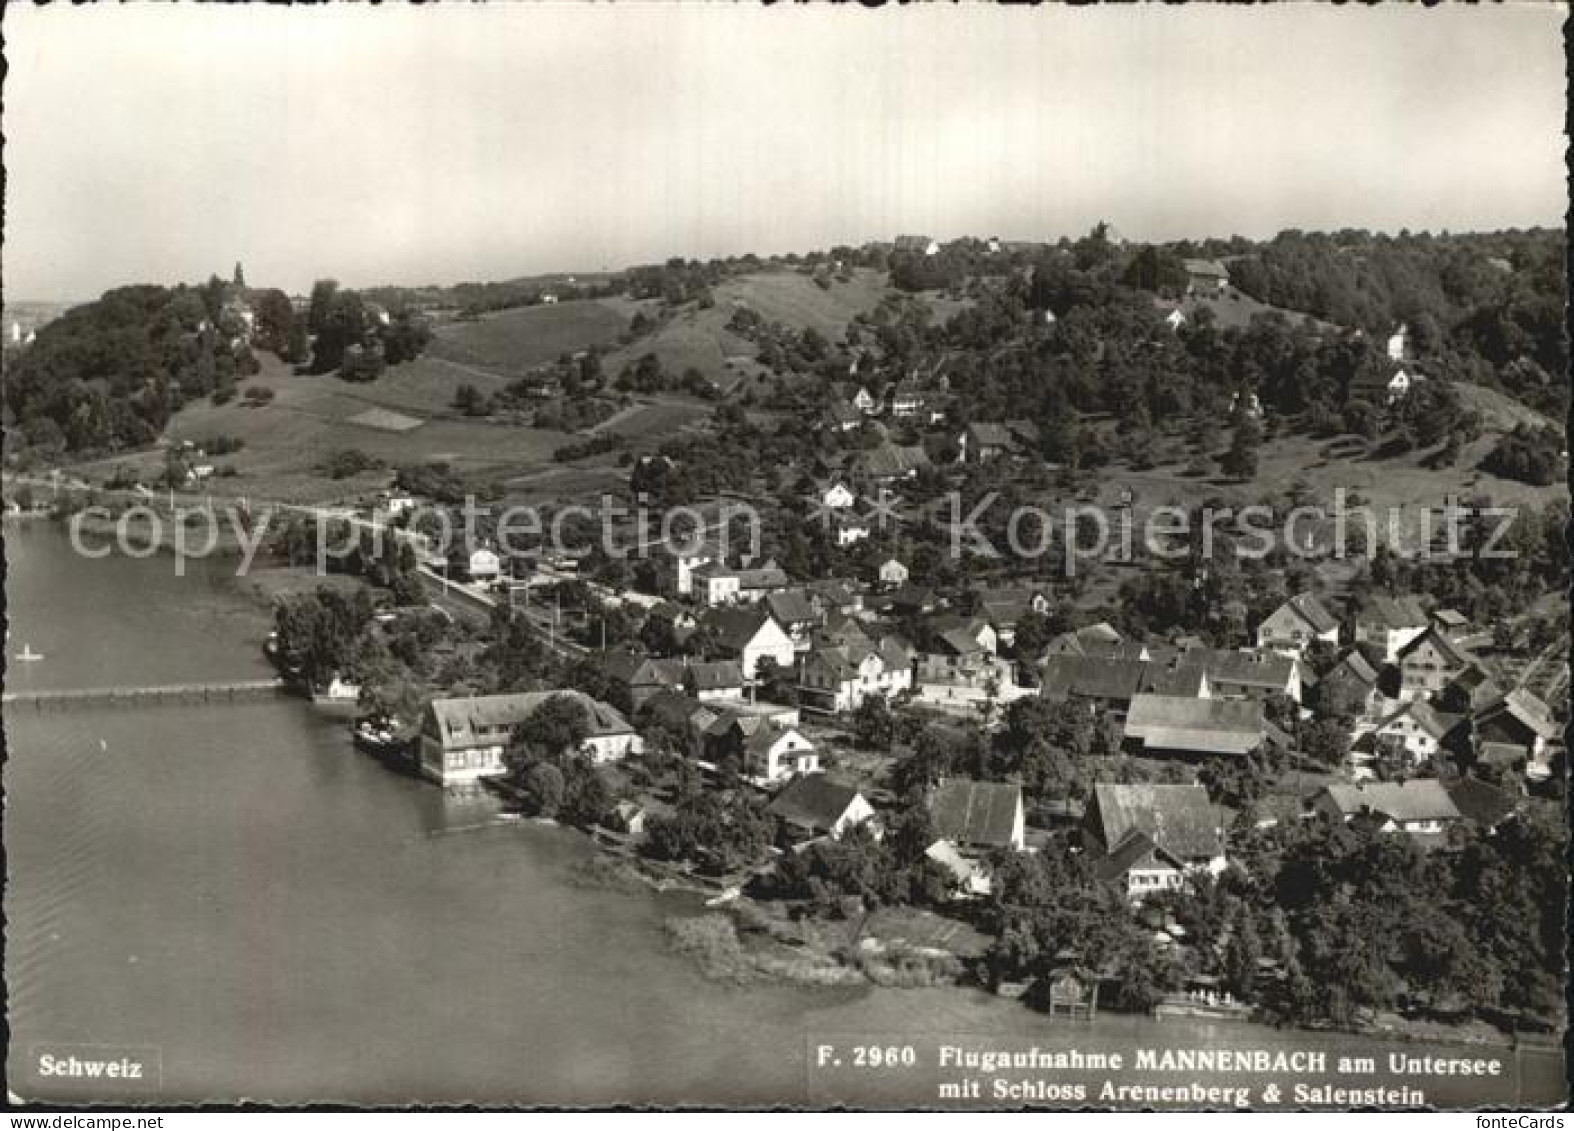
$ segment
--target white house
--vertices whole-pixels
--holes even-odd
[[[842,549],[868,539],[871,535],[872,528],[868,520],[845,514],[839,516],[833,527],[836,545]]]
[[[476,581],[486,581],[495,580],[501,572],[501,561],[496,552],[483,546],[472,552],[469,557],[467,571],[470,578]]]
[[[1182,887],[1190,875],[1204,873],[1217,876],[1227,865],[1224,844],[1222,810],[1212,804],[1203,786],[1195,784],[1133,784],[1097,783],[1085,816],[1088,829],[1104,856],[1094,861],[1094,872],[1103,880],[1121,885],[1130,899],[1139,900],[1153,893]]]
[[[743,741],[743,774],[758,781],[775,782],[802,775],[816,773],[820,770],[819,758],[811,742],[793,727],[776,727],[764,726],[756,730]]]
[[[782,820],[796,833],[837,838],[852,828],[868,823],[875,818],[875,812],[869,802],[855,786],[839,783],[821,773],[815,772],[799,776],[783,789],[769,804],[767,811]]]
[[[868,696],[875,695],[888,699],[912,687],[912,668],[906,650],[891,637],[876,646],[872,643],[853,643],[815,648],[803,657],[799,670],[799,693],[804,705],[835,713],[854,711]]]
[[[895,558],[890,558],[879,565],[877,573],[878,580],[881,585],[891,587],[899,587],[908,581],[910,574],[909,568]]]
[[[852,507],[856,502],[856,495],[847,485],[841,482],[834,482],[821,493],[820,500],[824,507],[835,510],[842,510]]]
[[[709,562],[698,566],[690,571],[690,591],[705,604],[711,607],[734,604],[740,599],[741,581],[738,571],[716,562]]]
[[[1173,331],[1178,331],[1181,326],[1185,324],[1186,320],[1185,316],[1179,308],[1174,308],[1165,316],[1164,321],[1167,326]]]
[[[740,660],[744,679],[756,679],[760,662],[771,659],[779,668],[788,669],[794,664],[796,649],[791,636],[766,609],[755,607],[736,607],[711,609],[700,620],[700,631],[711,631],[720,655]]]
[[[419,768],[422,775],[445,786],[469,783],[506,773],[503,757],[515,728],[549,700],[561,695],[581,706],[590,725],[581,752],[600,763],[643,752],[643,740],[622,715],[610,706],[577,691],[546,691],[432,700],[424,713],[419,745]]]
[[[1459,720],[1436,710],[1429,704],[1420,700],[1411,700],[1402,703],[1398,708],[1379,721],[1373,729],[1374,736],[1379,740],[1403,749],[1414,764],[1420,764],[1438,753],[1444,736],[1452,730]]]
[[[1394,661],[1403,649],[1425,632],[1431,620],[1417,598],[1410,596],[1392,597],[1378,594],[1370,598],[1356,614],[1354,637],[1356,643],[1371,645],[1380,650],[1385,661]]]
[[[1404,360],[1408,351],[1408,326],[1402,323],[1388,339],[1386,345],[1387,356],[1391,361],[1399,362]]]
[[[879,403],[866,387],[860,386],[852,398],[852,403],[858,410],[866,415],[874,414],[878,409]]]
[[[1357,786],[1334,784],[1325,787],[1310,802],[1312,809],[1335,820],[1347,822],[1359,817],[1373,821],[1381,832],[1405,832],[1412,836],[1436,838],[1463,817],[1448,793],[1437,779],[1415,778],[1400,782],[1375,782]]]
[[[1297,657],[1303,656],[1307,647],[1315,640],[1337,644],[1339,632],[1339,622],[1313,594],[1299,594],[1284,602],[1259,624],[1257,631],[1257,647]]]

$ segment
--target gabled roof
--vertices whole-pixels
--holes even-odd
[[[784,626],[813,622],[818,619],[818,615],[807,593],[803,590],[791,589],[772,592],[765,596],[764,601],[768,609],[778,622]]]
[[[962,886],[968,885],[982,872],[982,868],[962,855],[949,840],[938,839],[925,850],[925,856],[948,873],[955,884]]]
[[[1005,426],[1016,439],[1025,444],[1036,443],[1040,437],[1040,431],[1037,425],[1030,420],[1020,419],[1006,420]]]
[[[1288,599],[1276,612],[1288,610],[1311,628],[1317,635],[1338,629],[1339,622],[1314,594],[1298,594]]]
[[[1391,597],[1384,595],[1373,595],[1357,610],[1357,623],[1361,625],[1389,629],[1401,629],[1425,626],[1429,623],[1428,617],[1418,598],[1414,596]]]
[[[1041,674],[1041,694],[1048,697],[1077,696],[1101,700],[1129,700],[1144,687],[1149,675],[1149,664],[1139,660],[1125,660],[1077,655],[1054,655],[1044,662]]]
[[[1096,783],[1094,791],[1099,816],[1101,841],[1109,848],[1119,848],[1132,832],[1142,833],[1155,846],[1179,859],[1213,858],[1224,853],[1221,812],[1210,800],[1205,789],[1198,784]]]
[[[929,808],[935,836],[964,845],[1005,847],[1013,844],[1016,817],[1021,805],[1021,789],[1019,785],[954,778],[941,780],[930,793]]]
[[[979,590],[974,596],[974,608],[976,613],[996,625],[1014,625],[1031,611],[1033,598],[1038,595],[1036,590],[1024,587]]]
[[[1204,647],[1189,649],[1178,656],[1176,667],[1200,666],[1205,670],[1211,683],[1225,683],[1268,690],[1284,690],[1298,666],[1294,659],[1271,652],[1244,652]]]
[[[961,625],[942,632],[936,635],[937,653],[962,656],[989,651],[971,631]]]
[[[784,737],[795,734],[804,739],[805,745],[800,748],[800,752],[806,752],[813,749],[813,744],[794,727],[779,726],[763,719],[758,719],[758,725],[751,727],[745,725],[750,716],[737,717],[734,721],[745,734],[743,749],[752,753],[765,754]]]
[[[743,687],[744,682],[740,663],[734,660],[707,662],[692,662],[688,668],[688,680],[694,691],[709,691]]]
[[[1187,258],[1183,260],[1184,268],[1188,275],[1200,277],[1216,278],[1228,280],[1228,272],[1224,265],[1217,260],[1197,258]]]
[[[856,583],[845,578],[834,577],[806,580],[799,589],[813,599],[818,599],[834,605],[851,605],[856,603],[862,595]]]
[[[1425,701],[1419,700],[1409,700],[1378,722],[1376,729],[1380,732],[1401,718],[1408,716],[1421,729],[1435,740],[1440,740],[1459,723],[1459,717],[1438,711]]]
[[[603,669],[609,678],[616,682],[631,686],[656,684],[675,686],[682,682],[685,665],[680,659],[660,659],[626,650],[616,650],[608,653],[603,663]]]
[[[814,649],[809,653],[808,662],[822,664],[839,683],[857,678],[861,664],[872,655],[879,658],[882,664],[886,664],[885,659],[870,641],[864,641],[824,646]]]
[[[1120,633],[1107,623],[1102,622],[1059,634],[1050,641],[1045,650],[1046,656],[1061,654],[1115,657],[1123,642]]]
[[[1352,676],[1367,688],[1376,687],[1379,677],[1377,672],[1359,649],[1352,648],[1324,678],[1328,679],[1340,674]]]
[[[1338,784],[1326,786],[1326,793],[1344,816],[1355,816],[1366,809],[1397,822],[1457,819],[1462,815],[1440,782],[1435,779],[1416,778],[1399,783],[1377,782],[1356,786]]]
[[[700,702],[684,692],[676,690],[662,690],[651,696],[641,708],[641,715],[660,721],[673,730],[685,733],[703,728],[696,726],[695,715],[703,706]],[[707,711],[707,721],[714,716],[714,711]]]
[[[1261,704],[1251,700],[1204,699],[1139,693],[1132,699],[1125,726],[1125,737],[1141,741],[1145,747],[1208,753],[1245,754],[1262,743],[1267,735]]]
[[[855,461],[864,473],[876,478],[902,476],[929,466],[930,462],[923,446],[903,446],[887,443],[877,448],[861,453]]]
[[[835,401],[827,408],[827,416],[831,423],[842,425],[861,423],[865,415],[855,406],[845,402]]]
[[[827,831],[833,828],[861,793],[855,786],[836,781],[824,774],[816,773],[799,777],[783,789],[768,805],[767,811],[789,823],[817,831]]]
[[[785,586],[790,582],[785,572],[776,565],[769,563],[758,568],[742,569],[736,571],[741,589],[775,589]]]
[[[700,625],[710,630],[721,647],[734,651],[740,651],[751,642],[765,626],[767,622],[775,623],[768,609],[757,606],[711,608],[701,618]]]
[[[1152,838],[1140,831],[1132,831],[1110,852],[1093,862],[1092,870],[1096,878],[1107,882],[1123,878],[1134,868],[1140,864],[1151,864],[1161,862],[1174,871],[1180,871],[1183,864],[1157,845]]]
[[[1480,712],[1477,717],[1477,725],[1485,725],[1506,715],[1513,718],[1542,739],[1553,739],[1559,735],[1560,730],[1547,705],[1532,693],[1523,689],[1517,689],[1508,693],[1503,699]]]
[[[1473,777],[1461,777],[1445,785],[1447,793],[1462,816],[1484,826],[1494,826],[1516,809],[1519,802],[1512,796]]]
[[[429,707],[438,725],[438,734],[445,746],[454,747],[494,742],[484,731],[499,727],[513,727],[525,721],[546,701],[561,696],[572,700],[584,710],[591,737],[631,733],[633,728],[616,709],[577,690],[559,690],[431,700]]]
[[[966,433],[972,442],[981,446],[1006,448],[1014,445],[1014,436],[1004,424],[996,423],[975,423],[968,426]]]
[[[1399,656],[1401,661],[1407,658],[1416,651],[1428,646],[1435,648],[1444,660],[1457,667],[1464,667],[1473,662],[1473,657],[1449,639],[1436,627],[1429,627],[1401,649]]]

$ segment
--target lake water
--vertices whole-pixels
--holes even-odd
[[[37,1048],[60,1045],[155,1049],[162,1076],[141,1102],[257,1099],[271,1102],[780,1105],[845,1094],[873,1103],[878,1091],[809,1090],[808,1048],[832,1034],[879,1034],[928,1042],[964,1033],[1015,1045],[1092,1049],[1158,1045],[1349,1049],[1369,1042],[1227,1024],[1105,1017],[1091,1026],[1050,1022],[1017,1005],[970,991],[821,990],[712,984],[664,946],[662,921],[697,910],[689,897],[613,891],[577,882],[589,849],[579,834],[529,825],[462,831],[491,815],[488,801],[457,799],[387,769],[351,748],[344,725],[295,700],[210,706],[92,707],[68,713],[6,709],[5,824],[10,1089],[25,1097],[98,1098],[101,1085],[39,1078]],[[8,665],[7,690],[252,678],[268,672],[259,652],[268,621],[218,567],[175,578],[171,559],[86,561],[73,555],[60,531],[39,522],[5,524],[10,655],[28,643],[45,661]],[[1527,1101],[1551,1103],[1562,1094],[1560,1059],[1523,1053],[1516,1068]],[[891,1103],[934,1103],[927,1085],[885,1078]],[[1469,1104],[1477,1093],[1458,1081],[1427,1090],[1432,1103]]]

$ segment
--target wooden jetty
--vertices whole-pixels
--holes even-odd
[[[2,701],[6,707],[30,706],[38,710],[59,709],[91,705],[141,706],[162,704],[238,702],[276,697],[287,692],[282,678],[147,686],[113,686],[94,688],[5,692]]]

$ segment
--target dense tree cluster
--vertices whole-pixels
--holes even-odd
[[[33,344],[8,359],[4,396],[6,423],[13,445],[34,447],[46,454],[116,450],[150,444],[182,403],[234,385],[237,379],[255,372],[258,366],[227,303],[228,287],[216,279],[204,287],[129,286],[109,291],[99,300],[72,309],[40,329]]]
[[[1501,477],[1539,486],[1545,486],[1555,482],[1562,476],[1564,440],[1561,430],[1548,426],[1539,428],[1521,424],[1501,439],[1482,461],[1481,468]]]

